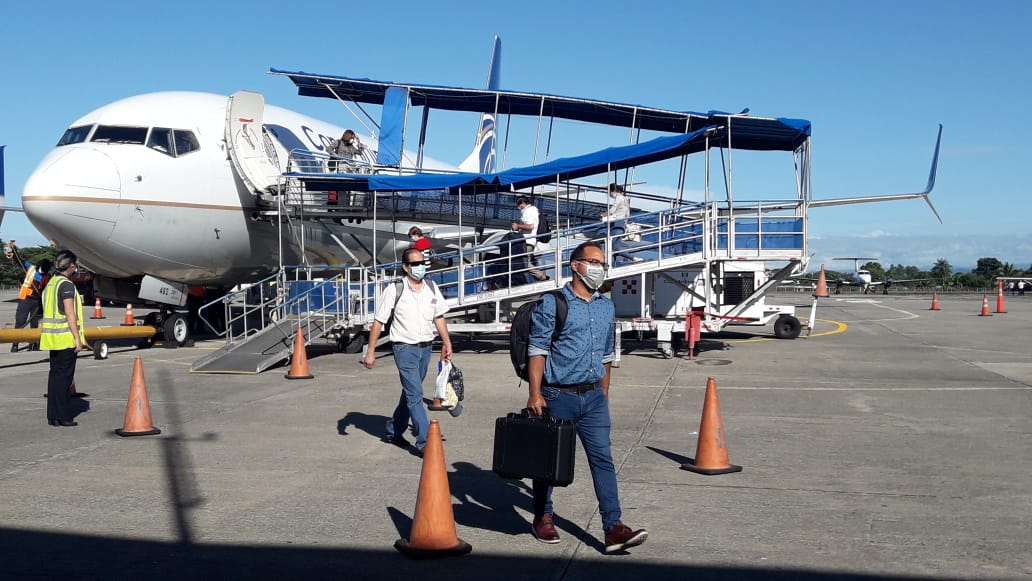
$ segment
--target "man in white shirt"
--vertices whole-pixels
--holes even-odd
[[[519,222],[511,223],[511,229],[523,234],[527,249],[526,254],[529,264],[527,272],[530,276],[539,281],[548,280],[547,276],[535,267],[538,266],[536,252],[539,217],[539,211],[526,196],[519,196],[517,200],[517,206],[521,213]]]
[[[369,345],[363,363],[369,370],[375,366],[375,346],[384,325],[391,319],[389,334],[402,386],[401,396],[392,416],[387,422],[384,441],[407,449],[409,444],[403,436],[411,418],[414,428],[416,454],[421,457],[426,444],[429,422],[424,406],[422,383],[427,374],[435,328],[442,341],[440,361],[450,361],[452,350],[444,314],[449,310],[444,298],[433,281],[424,281],[428,263],[421,250],[410,248],[403,255],[403,268],[406,274],[401,283],[401,297],[397,295],[397,284],[392,284],[385,288],[378,301],[369,337]]]

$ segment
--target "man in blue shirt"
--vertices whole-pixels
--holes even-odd
[[[562,289],[568,308],[565,325],[556,341],[552,343],[556,308],[554,295],[542,295],[531,319],[530,346],[528,350],[529,394],[527,408],[539,416],[545,406],[555,418],[573,421],[587,456],[605,533],[605,553],[612,553],[642,544],[649,535],[645,529],[633,530],[622,523],[615,468],[612,460],[610,435],[611,427],[608,398],[615,339],[615,312],[613,303],[596,291],[605,280],[607,267],[603,250],[595,242],[585,242],[575,249],[569,262],[574,279]],[[544,543],[558,543],[560,539],[553,523],[552,487],[541,481],[533,481],[533,537]]]

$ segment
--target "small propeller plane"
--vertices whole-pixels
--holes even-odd
[[[831,260],[851,260],[855,263],[852,275],[850,279],[838,279],[834,281],[835,289],[835,294],[840,294],[843,286],[859,286],[864,294],[868,294],[875,291],[873,287],[882,286],[882,294],[888,294],[888,290],[891,285],[897,283],[920,281],[927,279],[902,279],[898,280],[887,278],[882,281],[873,281],[872,276],[870,271],[860,267],[860,261],[869,261],[878,260],[877,258],[863,257],[836,257]]]

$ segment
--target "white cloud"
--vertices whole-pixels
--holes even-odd
[[[878,238],[893,237],[897,235],[894,233],[882,230],[874,230],[867,233],[861,233],[851,234],[850,236],[861,238]]]

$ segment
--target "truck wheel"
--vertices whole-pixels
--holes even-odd
[[[366,345],[366,339],[365,335],[361,333],[356,334],[351,336],[344,347],[344,352],[350,354],[361,353],[362,347]]]
[[[663,358],[667,359],[671,359],[674,353],[669,342],[659,342],[658,345],[659,350]]]
[[[796,317],[789,315],[781,315],[775,320],[774,327],[774,333],[777,338],[782,339],[794,339],[799,336],[801,329],[801,323]]]

